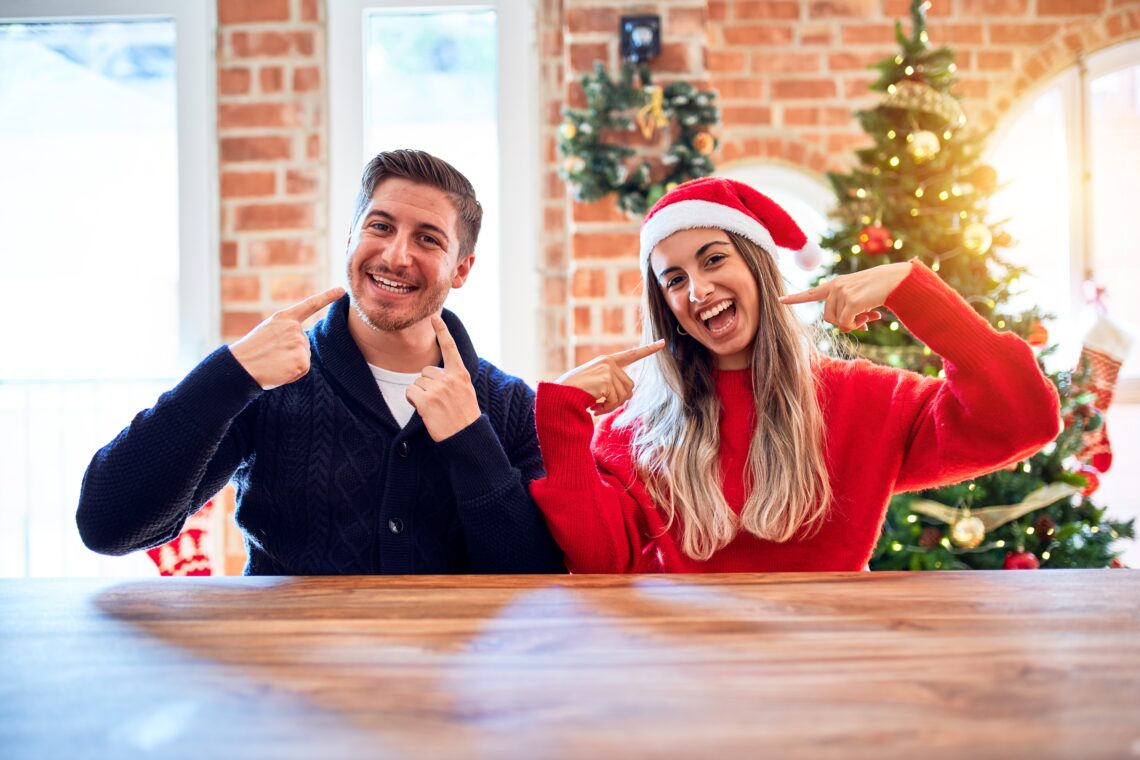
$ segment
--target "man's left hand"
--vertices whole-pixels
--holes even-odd
[[[440,442],[459,432],[477,420],[481,415],[471,378],[463,362],[456,344],[441,317],[435,315],[430,318],[442,353],[443,367],[424,367],[420,377],[406,389],[406,398],[417,409],[433,441]]]

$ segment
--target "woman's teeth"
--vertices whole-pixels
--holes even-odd
[[[374,274],[369,274],[371,280],[384,290],[395,293],[407,293],[414,289],[414,286],[396,282]]]
[[[701,320],[706,322],[710,319],[733,305],[733,300],[729,300],[720,303],[698,314]]]

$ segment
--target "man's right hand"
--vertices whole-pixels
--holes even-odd
[[[241,339],[230,345],[231,353],[264,391],[296,381],[308,373],[310,366],[310,344],[303,327],[303,322],[342,296],[345,291],[340,287],[335,287],[318,294],[314,295],[292,306],[274,313]]]

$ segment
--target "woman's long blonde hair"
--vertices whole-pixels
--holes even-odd
[[[740,529],[769,541],[787,541],[802,530],[809,534],[822,523],[832,499],[825,459],[823,418],[816,392],[815,362],[819,359],[808,329],[802,326],[790,309],[776,300],[785,290],[774,258],[753,242],[730,232],[726,233],[751,270],[760,291],[759,323],[752,356],[752,384],[755,396],[755,425],[745,471],[746,502],[738,517],[726,503],[720,480],[719,453],[719,422],[722,406],[715,390],[712,354],[694,338],[678,334],[677,322],[655,282],[648,260],[644,263],[643,330],[645,343],[665,338],[667,347],[636,367],[636,388],[624,411],[615,420],[615,427],[631,427],[635,463],[652,499],[667,513],[667,528],[680,518],[683,552],[696,560],[706,560],[733,540]]]

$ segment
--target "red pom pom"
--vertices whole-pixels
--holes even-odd
[[[1049,332],[1041,322],[1034,322],[1030,327],[1026,340],[1031,346],[1038,348],[1042,347],[1048,344],[1049,340]]]
[[[1037,558],[1033,553],[1022,550],[1007,553],[1004,559],[1003,565],[1004,569],[1011,570],[1030,570],[1039,568],[1039,563]]]

